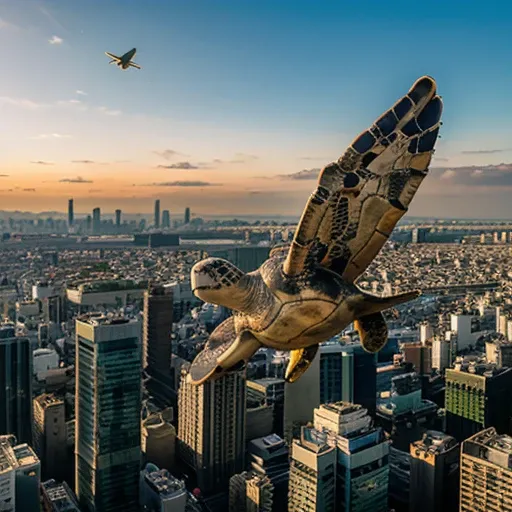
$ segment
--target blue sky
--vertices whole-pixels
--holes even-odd
[[[228,1],[57,0],[33,2],[0,0],[0,43],[4,49],[0,87],[0,124],[9,130],[0,142],[0,173],[9,175],[0,181],[0,199],[7,208],[65,209],[65,198],[72,195],[85,211],[96,205],[112,208],[112,201],[127,211],[149,211],[156,196],[178,211],[189,204],[199,213],[300,213],[309,192],[314,188],[314,180],[281,180],[275,176],[321,167],[339,156],[351,140],[404,93],[419,75],[428,74],[435,78],[445,104],[444,123],[434,166],[445,168],[429,177],[413,202],[411,213],[429,215],[434,208],[442,215],[512,217],[507,197],[512,183],[512,166],[497,168],[496,164],[512,162],[511,94],[512,8],[505,3],[434,2]],[[108,64],[105,50],[119,55],[135,46],[139,50],[134,60],[144,68],[124,72]],[[198,169],[164,169],[185,162]],[[485,172],[476,174],[467,167],[475,165]]]

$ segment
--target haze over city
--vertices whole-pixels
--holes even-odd
[[[73,197],[80,213],[98,206],[104,211],[149,212],[156,197],[175,212],[190,206],[196,214],[299,214],[314,185],[318,169],[338,158],[353,138],[373,121],[375,112],[383,111],[404,92],[404,86],[423,74],[433,75],[442,88],[445,105],[444,124],[431,171],[411,207],[410,215],[447,217],[510,218],[509,196],[512,183],[510,68],[506,66],[512,49],[507,16],[482,4],[467,4],[461,9],[435,1],[426,12],[422,4],[370,2],[363,11],[358,5],[300,2],[270,2],[173,2],[148,5],[136,1],[98,3],[47,1],[1,2],[0,7],[0,44],[9,51],[3,53],[0,104],[3,133],[0,143],[0,202],[2,210],[65,210],[67,197]],[[105,50],[119,55],[136,46],[136,61],[143,69],[124,72],[108,64]]]

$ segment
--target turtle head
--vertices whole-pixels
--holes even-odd
[[[216,304],[240,311],[244,309],[245,303],[247,299],[247,294],[248,276],[232,263],[226,260],[219,258],[208,258],[195,264],[191,271],[191,282],[192,292],[200,299],[205,302]]]

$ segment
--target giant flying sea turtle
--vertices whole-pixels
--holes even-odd
[[[194,265],[191,274],[193,293],[202,300],[231,308],[235,313],[212,332],[203,350],[197,355],[190,368],[189,378],[192,383],[199,384],[245,364],[261,346],[292,351],[284,379],[293,383],[307,370],[318,350],[318,344],[337,334],[353,322],[364,349],[370,352],[378,352],[387,342],[387,328],[382,311],[415,298],[421,293],[417,291],[386,297],[371,295],[358,288],[355,282],[367,268],[387,240],[399,219],[405,214],[414,195],[428,171],[441,122],[442,100],[436,93],[436,84],[432,78],[426,76],[417,80],[407,94],[385,113],[366,131],[357,137],[338,161],[328,165],[321,171],[317,187],[309,199],[290,246],[272,248],[268,259],[258,270],[246,274],[228,261],[217,258],[208,258]]]

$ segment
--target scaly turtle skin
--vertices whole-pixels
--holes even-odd
[[[316,355],[318,344],[339,333],[352,322],[359,333],[363,348],[370,352],[378,352],[387,342],[387,330],[382,311],[417,297],[418,291],[387,297],[379,297],[368,294],[359,289],[355,282],[371,263],[391,234],[395,225],[405,213],[416,191],[427,173],[439,130],[442,105],[434,80],[429,77],[423,77],[416,81],[408,93],[378,119],[371,128],[358,136],[339,160],[325,167],[320,174],[317,188],[310,197],[291,245],[272,249],[268,260],[256,271],[246,274],[225,259],[209,258],[199,262],[192,268],[192,288],[196,296],[204,301],[225,306],[234,310],[234,314],[214,330],[202,352],[194,359],[189,374],[190,381],[199,384],[245,364],[261,346],[292,351],[285,378],[290,382],[297,380],[307,369]]]

